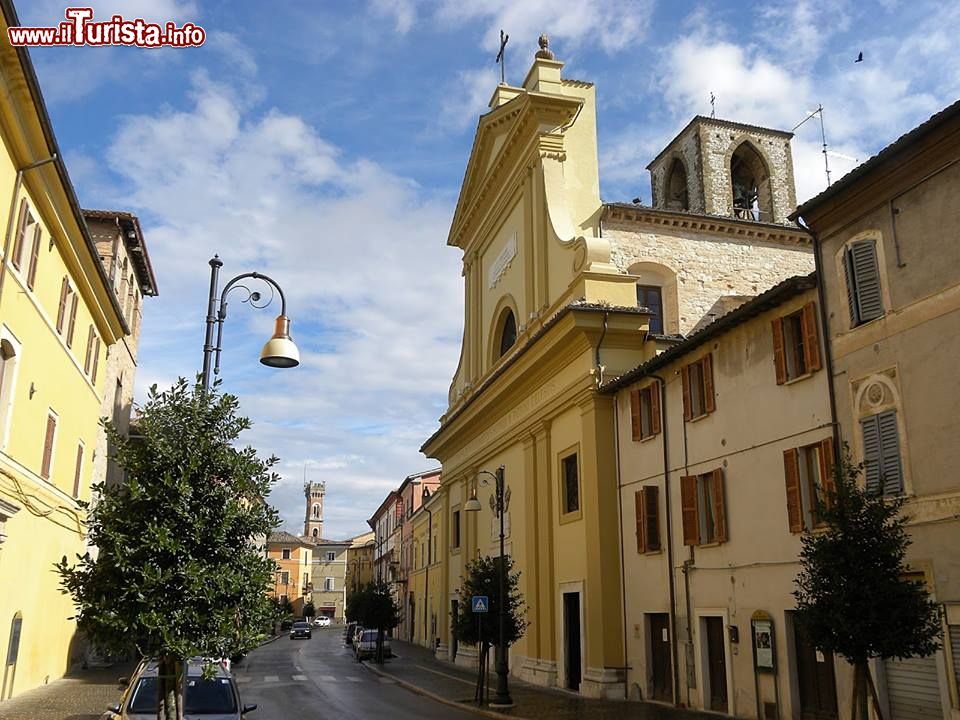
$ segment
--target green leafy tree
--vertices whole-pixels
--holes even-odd
[[[313,601],[309,601],[304,605],[303,612],[303,616],[306,618],[313,618],[315,613],[315,607]]]
[[[387,583],[380,581],[373,581],[348,597],[346,614],[349,618],[357,622],[365,629],[374,629],[378,630],[375,662],[382,664],[384,660],[383,641],[385,631],[394,629],[400,622],[400,609],[394,600]]]
[[[498,645],[500,640],[500,567],[499,558],[486,556],[467,563],[465,576],[461,587],[456,622],[457,637],[462,642],[479,646],[479,662],[475,699],[479,702],[482,698],[490,647]],[[506,556],[506,591],[505,640],[508,647],[523,636],[529,624],[526,618],[526,604],[519,590],[520,571],[514,572],[514,560]],[[489,603],[488,612],[482,614],[472,612],[471,598],[475,596],[487,596]]]
[[[64,592],[73,596],[79,629],[100,646],[120,652],[134,647],[141,655],[158,659],[160,680],[157,717],[172,720],[183,717],[182,683],[185,659],[195,656],[226,657],[241,655],[258,644],[264,627],[274,618],[275,606],[268,595],[275,566],[254,543],[278,524],[277,512],[264,501],[277,477],[271,470],[277,459],[261,460],[254,449],[234,447],[241,432],[251,427],[249,419],[238,416],[237,398],[179,380],[170,390],[161,393],[153,386],[137,420],[139,436],[127,440],[106,422],[116,461],[125,471],[125,480],[117,486],[98,484],[94,488],[95,503],[87,503],[89,541],[99,549],[96,558],[86,553],[71,566],[65,557],[57,567]]]
[[[855,667],[850,718],[867,720],[868,691],[872,696],[878,717],[882,717],[868,662],[871,658],[903,658],[929,656],[938,648],[941,631],[938,607],[930,598],[923,583],[910,580],[904,559],[910,540],[905,528],[908,518],[901,513],[904,499],[887,497],[865,491],[858,482],[862,469],[853,465],[845,448],[841,464],[834,471],[835,489],[818,510],[827,527],[824,531],[808,532],[802,537],[801,570],[796,580],[797,620],[799,627],[815,648],[842,656]]]

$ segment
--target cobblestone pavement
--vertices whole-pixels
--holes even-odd
[[[117,702],[124,688],[117,680],[122,676],[128,676],[134,670],[136,663],[132,662],[128,664],[118,664],[110,667],[81,670],[70,673],[64,678],[25,692],[0,703],[0,720],[98,720],[110,704]]]
[[[493,717],[564,720],[704,720],[715,716],[654,703],[588,699],[566,691],[539,687],[510,678],[510,691],[516,707],[507,709],[482,709],[482,714]],[[381,668],[368,664],[369,668],[428,696],[445,699],[466,707],[476,708],[473,701],[476,671],[437,660],[428,649],[394,639],[393,650],[397,657],[389,661]],[[491,671],[491,699],[494,694],[496,675]]]

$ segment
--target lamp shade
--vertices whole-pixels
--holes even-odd
[[[464,511],[469,512],[479,512],[482,508],[481,504],[478,499],[476,495],[476,491],[474,490],[471,497],[464,505]]]
[[[276,318],[275,331],[273,335],[264,346],[260,355],[260,362],[267,366],[277,368],[290,368],[298,366],[300,362],[299,350],[289,335],[290,320],[285,315],[281,315]]]

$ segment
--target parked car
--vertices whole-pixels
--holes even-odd
[[[215,675],[208,680],[203,677],[204,667],[208,663],[201,659],[192,659],[188,662],[184,678],[184,720],[202,717],[206,720],[239,720],[257,708],[256,704],[242,705],[236,684],[230,673],[219,663],[215,663]],[[109,707],[101,720],[155,720],[159,688],[157,661],[149,660],[139,664],[119,703]]]
[[[358,634],[358,638],[355,644],[355,656],[358,662],[364,659],[375,657],[376,653],[378,631],[365,629]],[[383,643],[383,653],[384,657],[388,657],[392,656],[390,641],[386,634],[384,634]]]
[[[352,646],[354,637],[358,623],[354,622],[350,622],[346,624],[344,632],[344,646]]]
[[[331,625],[331,621],[330,617],[326,616],[320,616],[314,619],[313,624],[318,627],[328,627]]]
[[[312,638],[312,629],[310,624],[302,621],[294,622],[290,632],[290,639],[292,640],[301,637],[308,639]]]
[[[293,624],[293,619],[285,619],[281,621],[281,630],[285,631],[291,629]]]

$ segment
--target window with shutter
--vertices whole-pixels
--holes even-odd
[[[660,406],[659,383],[654,383],[638,390],[630,392],[632,436],[634,440],[639,441],[652,437],[660,432]]]
[[[72,348],[76,321],[78,302],[78,296],[76,292],[73,292],[69,321],[67,325],[66,343],[68,348]]]
[[[644,504],[644,494],[642,489],[635,492],[635,510],[636,538],[637,552],[642,553],[646,552],[646,537],[645,522],[646,514]]]
[[[683,415],[685,421],[691,420],[693,416],[691,396],[690,377],[689,366],[686,365],[681,368]]]
[[[632,390],[629,394],[630,400],[631,422],[631,432],[633,441],[638,441],[642,439],[641,426],[641,413],[640,390]]]
[[[95,337],[93,324],[88,327],[88,335],[84,368],[84,373],[89,374],[91,366],[92,354],[94,347],[94,341]]]
[[[820,446],[820,474],[822,485],[822,498],[824,503],[828,508],[831,504],[836,493],[836,486],[834,476],[834,460],[833,439],[829,437],[821,441]]]
[[[713,513],[713,518],[715,530],[711,541],[721,543],[727,541],[727,529],[725,513],[725,498],[724,477],[722,469],[714,470],[710,479],[710,489],[712,493]]]
[[[799,474],[799,454],[797,449],[793,448],[783,452],[787,506],[788,524],[791,533],[798,533],[804,530],[801,488]]]
[[[712,354],[709,353],[698,360],[688,364],[681,369],[684,398],[684,414],[685,420],[692,420],[706,415],[715,411],[715,398],[712,365]]]
[[[563,487],[562,485],[562,514],[568,514],[580,511],[579,495],[578,457],[575,453],[563,458],[561,462]]]
[[[36,224],[33,236],[33,242],[30,256],[26,281],[29,289],[33,290],[35,286],[41,243],[41,228]]]
[[[653,435],[661,433],[661,386],[659,380],[650,386],[651,416],[651,431]]]
[[[645,486],[642,491],[643,495],[644,523],[644,543],[646,552],[660,551],[659,514],[659,500],[658,502],[659,488],[656,486]]]
[[[816,304],[812,301],[804,305],[802,312],[802,328],[804,355],[804,363],[808,372],[814,372],[822,368],[820,357],[819,338],[816,308]]]
[[[82,443],[79,443],[77,449],[75,472],[73,491],[73,495],[76,499],[80,497],[80,487],[84,447]]]
[[[681,481],[681,502],[683,539],[684,545],[697,545],[699,541],[698,526],[699,528],[697,497],[697,476],[682,476]]]
[[[897,495],[903,491],[902,468],[900,454],[896,411],[890,410],[866,417],[860,420],[863,441],[865,485],[868,492],[887,495]]]
[[[850,244],[845,250],[844,261],[851,325],[855,327],[882,316],[884,312],[875,240],[862,240]]]
[[[22,261],[22,255],[25,242],[26,229],[30,218],[29,206],[28,202],[25,198],[21,200],[17,231],[14,238],[14,244],[12,250],[11,262],[16,269],[20,269]]]
[[[62,280],[60,297],[57,317],[56,328],[58,333],[62,334],[68,306],[68,302],[70,290],[70,286],[68,278],[65,275]]]
[[[95,386],[97,379],[98,365],[99,361],[101,342],[98,337],[95,337],[94,350],[91,373],[91,381]]]
[[[787,370],[785,341],[783,325],[783,318],[777,317],[772,322],[773,352],[776,382],[779,385],[785,384],[787,380]]]
[[[47,420],[40,474],[42,478],[49,479],[52,471],[53,457],[57,421],[55,415],[49,414]]]

